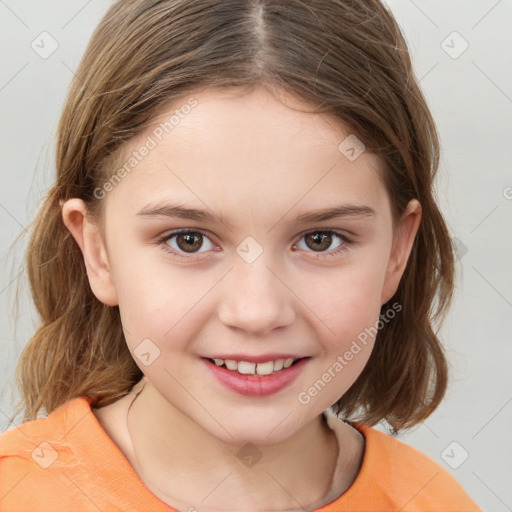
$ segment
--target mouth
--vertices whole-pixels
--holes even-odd
[[[212,358],[202,357],[201,359],[209,373],[218,382],[229,389],[239,394],[251,397],[265,397],[276,393],[291,385],[304,371],[311,357],[306,357],[279,359],[257,363],[240,360]]]
[[[288,369],[307,357],[299,357],[297,358],[291,357],[289,358],[280,358],[273,360],[259,362],[255,362],[242,360],[215,358],[203,358],[219,367],[226,368],[227,370],[238,373],[242,375],[248,375],[263,376],[272,375],[281,371]]]

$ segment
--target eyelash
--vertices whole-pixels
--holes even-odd
[[[342,242],[340,246],[333,250],[325,252],[306,251],[317,255],[318,257],[329,256],[333,256],[348,251],[350,246],[353,242],[344,234],[339,231],[331,229],[317,229],[308,231],[302,234],[299,240],[310,234],[316,234],[320,233],[325,234],[333,234],[340,238]],[[171,248],[168,246],[167,242],[174,237],[180,234],[198,234],[209,239],[208,235],[200,229],[180,229],[164,235],[158,239],[158,243],[163,245],[165,251],[186,259],[193,259],[198,253],[190,253],[190,255],[186,255]]]

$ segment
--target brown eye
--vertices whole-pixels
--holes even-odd
[[[316,251],[323,251],[329,248],[332,242],[332,236],[329,234],[317,232],[315,233],[310,233],[305,235],[306,245],[310,248]]]
[[[186,252],[194,252],[202,247],[202,242],[201,233],[191,232],[186,233],[180,233],[176,235],[176,243],[178,247]]]
[[[185,229],[172,232],[160,238],[159,242],[164,244],[166,250],[174,255],[186,258],[199,254],[213,250],[217,250],[209,238],[204,232],[196,230],[188,230]],[[307,252],[316,253],[316,257],[327,256],[333,256],[344,251],[348,250],[351,243],[349,239],[343,234],[334,230],[316,230],[304,234],[297,246]],[[305,241],[305,247],[299,247],[304,239]],[[332,247],[337,239],[338,243]]]
[[[192,230],[184,230],[180,231],[176,231],[164,237],[161,241],[174,253],[180,256],[185,256],[185,254],[199,254],[211,249],[213,245],[207,236],[200,231]],[[205,241],[207,241],[206,246],[206,251],[200,251],[205,245]],[[207,246],[209,242],[210,247]]]
[[[327,255],[333,255],[348,248],[349,241],[346,237],[337,231],[329,230],[317,230],[315,231],[311,231],[303,235],[301,241],[304,240],[305,247],[300,247],[301,243],[297,244],[300,249],[304,249],[308,252],[313,252],[318,253],[319,257],[323,252]],[[336,238],[340,241],[332,247],[333,243],[336,243]]]

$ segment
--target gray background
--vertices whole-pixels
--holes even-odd
[[[460,270],[454,304],[442,330],[452,370],[449,390],[445,401],[427,421],[398,437],[431,457],[451,472],[482,508],[498,512],[512,510],[512,443],[510,433],[512,414],[512,378],[510,370],[512,342],[512,249],[510,222],[512,215],[512,146],[510,142],[512,114],[512,0],[388,0],[406,36],[413,55],[415,69],[440,130],[443,153],[438,183],[439,199],[459,248]],[[95,26],[111,3],[105,0],[69,1],[0,0],[0,36],[2,59],[0,74],[1,141],[0,204],[0,338],[1,372],[0,424],[4,430],[16,396],[12,383],[13,371],[22,349],[38,323],[30,300],[22,256],[27,237],[14,241],[32,219],[54,175],[55,130],[70,80]],[[22,295],[17,320],[13,304],[17,284]],[[41,55],[32,48],[32,42],[40,52],[51,50],[52,38],[59,45],[51,55]]]

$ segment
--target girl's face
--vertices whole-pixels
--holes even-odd
[[[92,288],[99,299],[110,305],[118,304],[127,343],[136,363],[172,413],[183,415],[222,441],[266,444],[283,440],[306,425],[343,395],[362,371],[370,355],[381,306],[391,298],[398,285],[421,217],[418,203],[412,202],[394,234],[389,197],[379,177],[378,159],[363,151],[359,141],[331,118],[292,110],[309,107],[288,96],[286,107],[263,89],[244,95],[216,90],[197,93],[191,101],[164,110],[154,126],[125,146],[125,169],[95,192],[104,202],[104,239],[85,222],[83,249]],[[243,375],[207,361],[214,358],[264,362],[290,358],[307,358],[295,366],[264,377]],[[240,371],[251,371],[254,365],[240,365]],[[272,368],[269,364],[259,367],[264,372]]]

